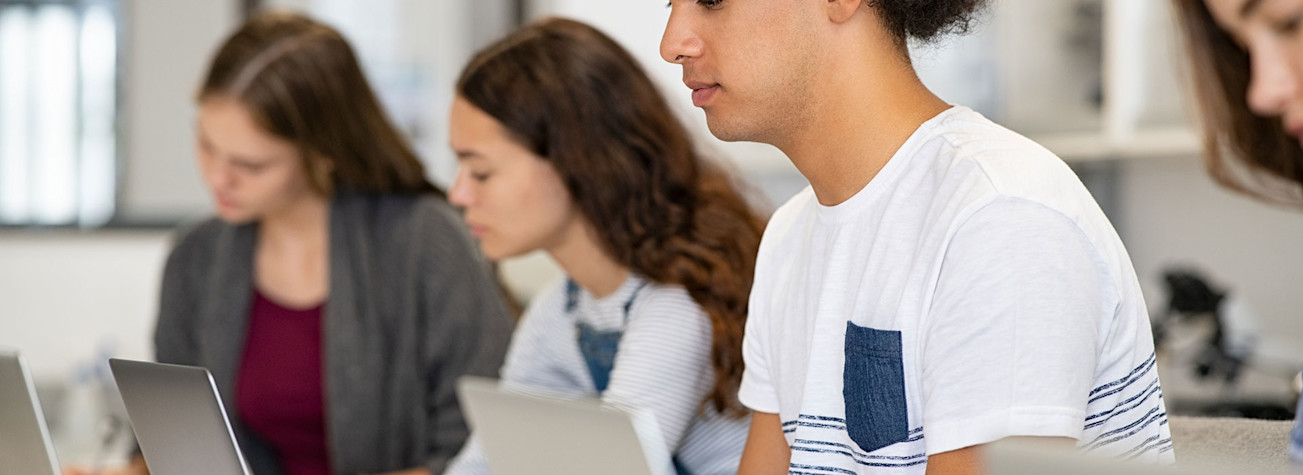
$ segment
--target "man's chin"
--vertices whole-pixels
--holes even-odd
[[[748,129],[733,121],[728,120],[718,114],[713,114],[707,110],[706,117],[707,127],[714,136],[720,140],[727,142],[754,141],[751,134]]]

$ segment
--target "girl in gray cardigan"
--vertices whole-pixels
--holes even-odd
[[[204,178],[214,196],[218,216],[180,233],[166,265],[155,339],[159,362],[206,366],[214,376],[241,445],[254,473],[439,473],[467,439],[467,430],[454,393],[454,380],[464,374],[494,375],[501,363],[511,326],[497,286],[442,193],[425,179],[422,166],[382,112],[345,40],[334,30],[301,16],[277,14],[254,18],[228,39],[216,55],[199,95],[198,150]]]

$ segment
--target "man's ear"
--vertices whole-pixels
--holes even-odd
[[[865,0],[826,0],[826,10],[830,20],[838,24],[846,22],[850,20],[859,8],[865,4]]]

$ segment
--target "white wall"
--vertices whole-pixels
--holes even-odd
[[[211,207],[196,168],[194,153],[194,97],[208,62],[215,49],[236,24],[239,15],[238,2],[231,0],[133,0],[125,3],[126,39],[123,44],[125,65],[124,79],[125,97],[125,149],[121,162],[121,196],[118,210],[122,217],[152,220],[177,218],[204,212]]]
[[[13,232],[0,234],[0,347],[17,348],[25,354],[37,379],[48,381],[66,380],[74,366],[95,360],[100,349],[127,358],[152,357],[151,333],[157,306],[156,300],[169,233],[161,231],[123,231],[82,233],[37,231],[27,233]]]
[[[1166,303],[1161,280],[1162,269],[1175,264],[1193,264],[1218,284],[1241,296],[1256,310],[1267,333],[1303,341],[1303,245],[1303,210],[1291,210],[1269,206],[1218,187],[1207,175],[1198,157],[1133,160],[1123,163],[1118,201],[1122,209],[1118,224],[1140,278],[1151,310],[1161,310]]]

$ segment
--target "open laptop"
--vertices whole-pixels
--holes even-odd
[[[639,475],[665,475],[674,473],[670,456],[651,413],[617,409],[590,398],[564,398],[557,395],[527,394],[501,389],[497,380],[468,376],[459,379],[458,390],[462,407],[473,430],[483,447],[491,472],[496,475],[603,475],[616,474]]]
[[[29,370],[22,356],[14,351],[0,351],[0,474],[45,475],[59,475],[58,464],[46,423]]]
[[[159,475],[230,475],[251,473],[236,441],[213,379],[205,368],[116,359],[109,359],[110,367],[124,403],[139,445],[151,473]]]

